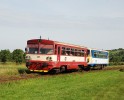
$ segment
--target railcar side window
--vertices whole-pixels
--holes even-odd
[[[84,50],[81,50],[81,56],[84,56]]]
[[[74,56],[75,52],[75,51],[72,47],[70,55],[73,56]]]
[[[81,56],[81,50],[77,50],[77,56]]]
[[[75,56],[77,56],[77,49],[75,49]]]
[[[70,55],[70,48],[66,48],[66,51],[67,55]]]
[[[62,47],[62,55],[70,55],[70,51],[71,49],[66,47]]]
[[[84,50],[76,49],[75,50],[75,56],[84,56]]]
[[[62,47],[62,55],[75,56],[84,56],[84,50],[72,48],[66,47]]]
[[[65,55],[65,47],[62,47],[62,55]]]

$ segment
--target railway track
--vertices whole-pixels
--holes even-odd
[[[73,71],[69,72],[56,74],[52,74],[52,75],[48,73],[47,74],[39,73],[33,73],[27,74],[27,73],[14,76],[1,76],[0,79],[0,83],[10,82],[22,80],[27,80],[33,78],[49,77],[52,77],[56,75],[63,75],[73,73],[73,74],[77,74],[80,72],[76,71]],[[124,72],[124,66],[119,66],[115,67],[105,67],[104,69],[100,70],[96,69],[92,69],[88,71],[83,71],[80,73],[85,73],[96,72],[103,71],[112,70],[116,70]]]

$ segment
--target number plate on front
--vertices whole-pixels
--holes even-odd
[[[40,58],[40,56],[37,56],[37,58]]]

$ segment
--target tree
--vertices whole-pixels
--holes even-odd
[[[124,62],[124,54],[121,61]]]
[[[0,54],[0,58],[1,62],[6,63],[8,60],[9,62],[11,58],[11,54],[9,50],[1,50]]]
[[[21,64],[24,60],[24,54],[23,50],[19,49],[15,49],[17,50],[14,50],[12,54],[14,62],[15,61],[18,65],[18,63]]]
[[[118,49],[114,50],[116,49],[112,50],[110,50],[109,53],[109,60],[112,64],[113,63],[117,65],[120,64],[124,64],[124,49],[120,48]]]

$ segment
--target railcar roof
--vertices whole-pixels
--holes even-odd
[[[78,45],[67,43],[55,41],[56,44],[65,45],[73,46],[83,48],[87,48],[87,47],[79,45]]]
[[[87,48],[87,47],[79,45],[78,45],[67,43],[56,41],[51,40],[41,39],[41,42],[40,39],[30,39],[32,40],[29,40],[28,39],[27,44],[39,43],[40,40],[40,44],[42,41],[42,43],[53,44],[53,43],[62,45],[66,45],[75,47],[80,48]]]
[[[96,50],[100,51],[109,52],[109,51],[101,49],[91,48],[87,48],[91,50]]]

